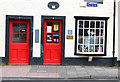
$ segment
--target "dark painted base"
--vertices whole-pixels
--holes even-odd
[[[62,65],[75,65],[88,66],[113,66],[114,64],[113,63],[113,59],[111,58],[92,58],[94,59],[90,62],[89,63],[88,58],[65,58],[64,60],[63,58]],[[117,58],[115,58],[115,64],[117,62]]]
[[[30,61],[30,65],[42,65],[43,60],[41,59],[43,58],[31,58]]]
[[[120,61],[119,59],[118,64],[120,67]]]
[[[118,64],[119,64],[120,67],[120,62],[119,60],[118,62],[116,57],[113,65],[113,59],[111,58],[93,58],[93,61],[91,62],[88,61],[88,58],[65,58],[63,59],[62,60],[61,66],[62,64],[63,66],[66,65],[74,65],[87,66],[114,66]],[[28,64],[33,65],[43,65],[43,61],[42,58],[31,58],[30,61],[30,63]],[[0,57],[0,62],[2,59],[2,62],[6,63],[8,65],[7,61],[5,57],[1,58]]]

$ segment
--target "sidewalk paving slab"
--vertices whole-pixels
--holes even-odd
[[[108,67],[101,67],[87,66],[83,67],[79,66],[47,66],[41,65],[33,66],[35,65],[31,66],[33,65],[29,66],[3,66],[2,69],[2,77],[7,78],[19,78],[17,77],[21,78],[19,77],[23,78],[27,78],[34,79],[34,78],[41,79],[46,79],[48,78],[51,79],[49,78],[54,79],[117,79],[118,77],[118,68],[110,67],[112,68]]]

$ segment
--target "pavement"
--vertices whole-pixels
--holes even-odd
[[[20,66],[13,66],[9,65],[7,66],[2,66],[2,68],[0,68],[2,71],[2,79],[29,79],[118,79],[118,68],[116,67],[104,67],[88,66],[52,66],[40,65],[36,65]]]

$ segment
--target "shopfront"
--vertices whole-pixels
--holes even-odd
[[[114,1],[98,0],[85,0],[79,1],[80,0],[75,1],[69,0],[60,1],[62,0],[53,1],[35,0],[37,1],[31,0],[25,0],[27,1],[21,0],[16,1],[8,0],[10,1],[4,0],[2,0],[2,3],[0,3],[0,11],[2,11],[0,15],[1,20],[0,25],[0,27],[4,27],[0,29],[0,33],[1,31],[0,37],[4,37],[0,39],[0,45],[4,47],[0,47],[0,55],[5,63],[12,65],[90,65],[111,66],[113,61],[113,9]],[[116,52],[115,55],[115,61],[117,61],[118,54]],[[7,3],[12,3],[10,4]],[[1,4],[6,4],[4,5]]]

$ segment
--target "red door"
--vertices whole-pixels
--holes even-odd
[[[45,20],[44,23],[44,48],[43,52],[44,50],[43,55],[44,53],[43,58],[43,63],[44,65],[53,64],[60,65],[61,63],[61,29],[62,25],[61,21],[57,20]]]
[[[29,63],[29,34],[30,24],[28,20],[10,20],[9,27],[9,64],[12,65],[28,65]]]

